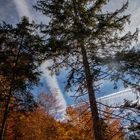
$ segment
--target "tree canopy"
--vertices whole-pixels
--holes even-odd
[[[0,26],[0,91],[1,89],[0,97],[4,99],[5,105],[5,110],[2,124],[1,128],[1,132],[0,134],[2,138],[4,134],[4,129],[6,122],[7,117],[11,100],[13,96],[19,104],[18,108],[21,109],[25,108],[28,109],[32,106],[34,106],[33,99],[32,101],[33,95],[32,97],[30,90],[34,87],[32,86],[38,84],[40,72],[38,68],[43,58],[41,52],[41,50],[43,46],[43,41],[38,32],[37,31],[37,25],[34,23],[29,23],[28,19],[24,16],[20,23],[14,26],[7,24],[4,21]]]
[[[130,15],[123,15],[123,13],[128,6],[128,2],[124,4],[121,8],[116,10],[113,12],[105,12],[102,10],[103,6],[109,2],[106,0],[84,1],[86,0],[48,0],[50,1],[42,0],[37,1],[36,9],[40,11],[45,15],[50,17],[50,21],[48,25],[43,27],[41,32],[48,36],[46,47],[46,50],[50,51],[50,57],[54,62],[51,68],[51,70],[58,72],[60,68],[65,68],[69,70],[67,80],[66,88],[68,89],[74,86],[74,89],[79,96],[86,94],[88,94],[92,116],[93,122],[93,127],[95,140],[102,140],[102,134],[100,128],[99,116],[95,97],[95,93],[98,88],[99,90],[98,81],[102,79],[108,75],[110,70],[105,69],[106,63],[103,61],[108,57],[114,57],[117,52],[121,52],[123,50],[128,50],[131,46],[133,41],[137,40],[137,31],[131,34],[130,32],[123,35],[121,33],[124,28],[126,23],[130,22]]]

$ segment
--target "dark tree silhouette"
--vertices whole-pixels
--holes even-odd
[[[1,90],[0,97],[3,97],[5,101],[5,107],[3,119],[0,132],[0,139],[3,140],[5,131],[7,116],[8,116],[10,101],[11,103],[11,98],[14,97],[20,99],[20,107],[18,108],[21,108],[21,103],[23,104],[24,102],[24,108],[26,103],[26,109],[31,105],[32,97],[30,90],[33,86],[34,85],[38,83],[39,79],[40,72],[38,69],[38,67],[42,60],[41,51],[43,45],[41,37],[38,35],[37,30],[37,26],[33,23],[29,23],[28,19],[24,16],[20,23],[15,26],[10,25],[5,23],[1,24],[0,25],[0,81],[1,79],[0,86]],[[25,102],[27,102],[27,97],[28,99],[28,103]],[[21,101],[21,100],[21,99],[25,101]],[[26,95],[26,98],[22,98],[25,97]]]

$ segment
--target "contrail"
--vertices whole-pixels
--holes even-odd
[[[58,108],[59,107],[60,107],[59,111],[65,111],[66,109],[66,105],[67,107],[66,102],[67,101],[65,101],[62,93],[57,82],[56,75],[50,75],[50,72],[47,67],[48,67],[50,63],[49,62],[45,62],[41,65],[41,69],[43,72],[43,77],[47,77],[46,80],[47,84],[49,88],[49,89],[54,96],[57,101]]]
[[[45,62],[43,65],[42,63],[41,70],[45,73],[42,75],[46,77],[46,81],[48,85],[48,87],[49,87],[52,94],[57,101],[59,107],[62,107],[59,110],[59,112],[63,113],[64,114],[65,114],[66,106],[67,108],[66,102],[61,91],[57,82],[56,76],[55,75],[51,76],[49,70],[47,68],[49,64],[49,62]],[[26,16],[30,18],[30,20],[33,20],[34,19],[30,11],[28,4],[26,0],[14,0],[14,2],[16,6],[19,16],[19,17]]]

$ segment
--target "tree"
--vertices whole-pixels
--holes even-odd
[[[37,98],[37,102],[38,106],[39,106],[45,110],[49,115],[54,117],[54,119],[57,115],[57,114],[61,108],[62,107],[57,104],[59,104],[59,100],[58,102],[52,94],[45,93],[43,92],[39,94]]]
[[[128,130],[129,133],[128,136],[130,140],[140,140],[140,124],[136,124],[135,123],[131,124],[132,125],[128,128],[129,132]]]
[[[106,107],[104,111],[104,117],[103,115],[104,123],[103,121],[104,127],[105,128],[103,128],[105,140],[122,140],[124,139],[124,135],[122,129],[121,123],[121,119],[113,119],[112,110]]]
[[[126,137],[131,140],[139,140],[140,138],[140,125],[139,118],[140,112],[139,109],[140,111],[139,97],[137,100],[132,102],[130,101],[126,101],[124,105],[123,106],[124,109],[128,109],[129,111],[129,116],[131,116],[132,120],[127,124],[126,133]],[[130,112],[131,110],[131,114]]]
[[[5,105],[5,110],[0,132],[0,136],[1,140],[5,139],[4,138],[4,133],[6,125],[7,116],[8,116],[10,102],[12,97],[19,98],[25,101],[25,95],[28,99],[29,95],[31,98],[31,94],[30,89],[31,89],[33,85],[37,84],[39,80],[40,71],[39,71],[38,67],[42,60],[41,50],[43,46],[42,39],[38,34],[37,31],[37,25],[35,25],[34,21],[33,23],[29,23],[28,19],[25,17],[23,17],[20,23],[15,26],[10,25],[5,23],[1,24],[0,25],[0,82],[0,89],[1,91],[0,96],[6,97],[5,100],[6,104]],[[21,108],[21,103],[20,106]]]
[[[46,113],[44,110],[39,107],[38,107],[31,111],[20,111],[14,110],[10,112],[10,115],[7,121],[7,132],[5,138],[7,140],[28,140],[32,139],[37,140],[44,140],[49,139],[47,140],[57,139],[57,137],[61,134],[58,134],[58,127],[59,125],[57,121]]]
[[[139,93],[140,91],[140,82],[139,84],[140,78],[140,52],[138,48],[138,47],[126,49],[121,50],[121,51],[116,53],[113,58],[107,58],[107,64],[110,70],[110,77],[113,82],[114,80],[116,84],[120,79],[122,81],[125,87],[131,86],[131,87],[136,89]]]
[[[72,131],[74,131],[72,135],[71,133],[71,135],[73,139],[76,138],[74,139],[85,140],[90,140],[94,139],[92,131],[92,124],[91,117],[91,113],[88,108],[90,108],[86,105],[82,105],[84,106],[77,106],[73,108],[74,107],[68,107],[67,110],[68,121],[67,123],[72,125],[74,130]]]
[[[50,21],[48,25],[42,27],[42,32],[48,37],[46,46],[46,50],[50,52],[50,59],[52,59],[54,63],[50,69],[53,71],[58,72],[61,67],[68,69],[68,74],[66,88],[69,89],[74,86],[74,90],[80,95],[77,96],[88,94],[91,112],[92,114],[93,133],[96,140],[102,140],[103,138],[101,133],[99,116],[95,97],[95,93],[99,88],[97,81],[102,79],[107,76],[108,72],[104,66],[104,59],[108,56],[114,57],[113,56],[114,53],[131,46],[131,42],[136,39],[138,33],[130,34],[120,35],[124,28],[125,23],[129,22],[130,15],[121,15],[127,7],[128,3],[124,4],[120,9],[118,9],[114,12],[105,12],[101,9],[107,2],[107,0],[97,0],[93,1],[77,0],[48,0],[50,1],[42,0],[38,0],[35,8],[40,11],[45,15],[50,17]]]

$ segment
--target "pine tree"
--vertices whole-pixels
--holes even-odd
[[[124,4],[121,8],[113,12],[103,12],[102,7],[109,1],[105,0],[95,0],[93,1],[85,0],[38,0],[35,8],[40,11],[46,16],[50,17],[50,21],[48,25],[42,27],[42,32],[48,37],[46,46],[46,50],[50,52],[49,58],[54,62],[50,69],[58,73],[60,68],[64,68],[68,69],[68,74],[66,86],[66,89],[74,88],[78,94],[78,96],[88,94],[90,106],[92,117],[93,127],[95,140],[101,140],[103,139],[100,127],[101,127],[100,123],[99,114],[96,103],[95,94],[99,87],[97,85],[97,81],[104,78],[108,74],[104,66],[104,59],[108,56],[113,57],[114,52],[118,52],[124,48],[131,46],[131,42],[136,38],[136,33],[132,34],[120,35],[124,28],[125,23],[129,22],[130,15],[124,15],[122,14],[127,7],[128,3]]]
[[[42,40],[38,34],[37,31],[37,26],[33,23],[29,23],[28,19],[24,16],[20,23],[15,26],[10,25],[5,23],[1,24],[0,25],[0,82],[0,91],[1,89],[0,97],[3,97],[5,100],[5,109],[2,123],[0,133],[0,139],[2,140],[4,139],[4,135],[6,124],[6,122],[9,110],[9,106],[12,98],[14,97],[20,99],[20,104],[22,99],[24,104],[27,100],[26,100],[28,97],[28,104],[27,102],[25,107],[30,106],[31,100],[32,96],[30,90],[31,89],[33,85],[37,84],[39,80],[40,71],[38,69],[39,64],[41,63],[42,59],[41,53],[40,53],[43,46],[42,44]]]

